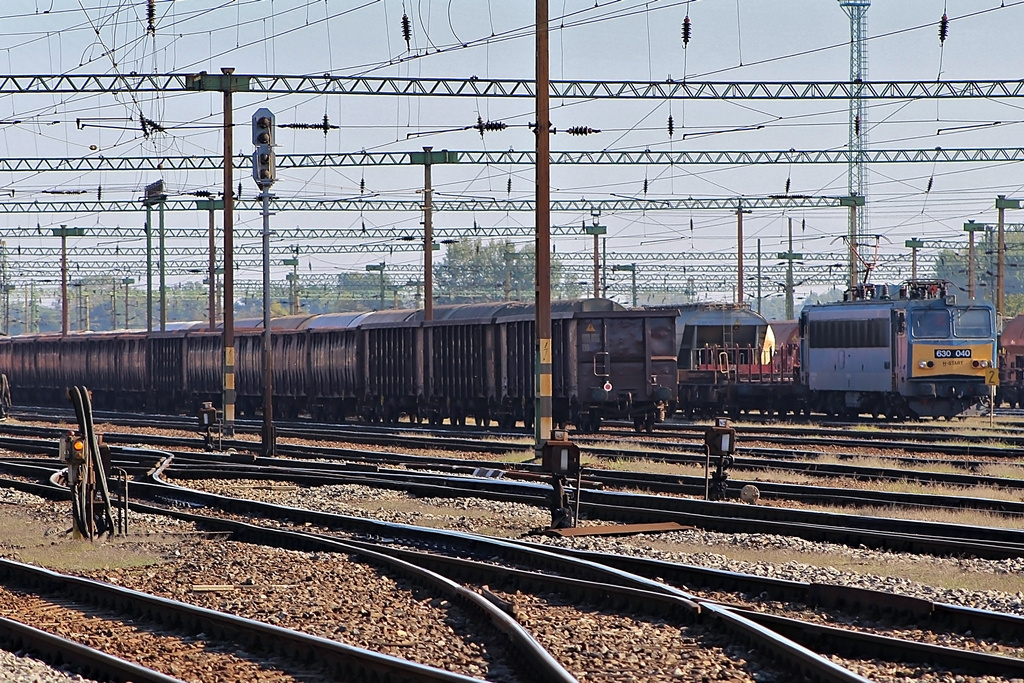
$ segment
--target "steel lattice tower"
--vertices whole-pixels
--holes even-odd
[[[867,140],[867,121],[865,103],[861,85],[867,78],[867,12],[871,0],[840,0],[839,4],[850,17],[850,82],[852,87],[849,105],[849,139],[848,192],[851,197],[864,196],[866,165],[864,156]],[[859,244],[866,234],[866,208],[851,211],[849,234],[851,259],[850,268],[850,284],[855,286],[858,281]]]

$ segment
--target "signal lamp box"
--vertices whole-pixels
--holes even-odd
[[[709,455],[720,456],[735,454],[735,429],[731,427],[730,422],[728,418],[716,418],[715,424],[708,428],[705,434],[705,444]]]
[[[580,463],[580,451],[577,445],[569,441],[567,432],[563,430],[553,430],[550,439],[546,441],[542,447],[542,466],[544,470],[554,474],[573,475],[579,473]]]
[[[217,425],[217,411],[211,402],[203,402],[198,413],[200,428],[207,428]]]

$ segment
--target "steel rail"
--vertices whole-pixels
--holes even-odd
[[[52,664],[78,669],[82,675],[99,679],[129,683],[185,683],[181,680],[108,654],[74,641],[49,633],[7,618],[0,617],[0,640],[8,645],[10,651],[25,650]]]
[[[196,633],[203,632],[222,639],[254,646],[256,652],[273,652],[289,658],[314,658],[317,662],[340,675],[365,680],[371,677],[389,681],[467,683],[476,679],[287,629],[79,577],[66,575],[0,558],[0,579],[29,585],[42,590],[58,590],[61,595],[94,604],[115,604],[127,612],[163,623],[175,629],[187,623]]]
[[[1024,659],[1008,656],[918,642],[798,620],[782,616],[724,606],[723,609],[745,617],[755,623],[798,641],[813,643],[818,651],[827,650],[850,657],[863,657],[865,653],[871,653],[871,658],[884,657],[889,661],[920,662],[936,663],[959,672],[963,670],[986,676],[1003,676],[1016,679],[1024,676]]]
[[[1012,529],[980,528],[921,521],[865,519],[856,516],[759,506],[750,507],[726,502],[711,502],[672,497],[626,494],[586,489],[580,509],[593,518],[642,522],[674,520],[684,524],[697,524],[705,529],[729,532],[761,531],[850,544],[864,543],[873,546],[941,554],[969,553],[982,557],[996,558],[1011,557],[1024,553],[1024,536]],[[547,486],[539,484],[463,476],[437,477],[396,472],[356,473],[337,472],[332,475],[334,481],[386,487],[426,495],[449,497],[471,496],[543,505],[548,493]],[[804,487],[803,491],[791,487],[790,496],[822,500],[829,496],[817,487]],[[952,504],[957,502],[918,495],[909,498],[915,505]],[[394,454],[388,458],[393,462],[419,462],[437,467],[438,459],[421,458],[413,460]],[[281,479],[302,478],[303,471],[289,473],[281,469],[264,475]],[[186,478],[204,476],[203,470],[181,469],[178,475]],[[281,467],[283,460],[256,460],[263,470],[266,466]],[[186,499],[201,500],[205,494],[183,491],[178,494]],[[323,449],[300,448],[304,455],[324,455]],[[494,468],[495,462],[481,461],[468,463],[477,467]],[[332,457],[368,457],[347,450]],[[458,459],[444,459],[446,465],[468,464]],[[695,493],[700,482],[692,478],[690,486]],[[221,476],[232,476],[231,471],[220,466]],[[601,480],[602,474],[594,472],[587,478]],[[884,496],[876,493],[874,499],[885,500]]]
[[[606,583],[592,583],[581,576],[594,576],[595,567],[577,566],[573,578],[553,577],[549,575],[395,547],[387,547],[382,552],[446,574],[455,571],[479,583],[486,574],[494,581],[509,581],[511,577],[520,583],[543,583],[550,591],[552,583],[565,592],[600,596],[603,605],[609,603],[631,605],[634,610],[638,602],[650,609],[650,603],[673,606],[677,611],[682,598],[687,609],[692,611],[692,602],[700,604],[700,614],[720,620],[723,626],[735,634],[744,634],[762,649],[777,654],[785,650],[788,663],[816,680],[858,681],[862,679],[802,646],[796,641],[827,635],[829,644],[838,644],[839,649],[855,649],[858,643],[881,643],[894,657],[909,652],[925,652],[949,666],[967,665],[980,669],[995,667],[1000,671],[1016,671],[1015,667],[1024,667],[1024,662],[948,648],[923,648],[917,643],[839,629],[809,625],[803,633],[797,629],[802,622],[787,619],[788,639],[780,639],[774,628],[768,628],[750,615],[694,598],[658,583],[639,581],[630,572],[609,574],[598,567],[595,572]],[[842,597],[840,601],[855,597],[863,603],[865,591],[828,586],[822,587],[809,586],[805,592],[837,591]],[[428,530],[431,546],[468,536],[459,532],[442,532]],[[549,552],[565,552],[545,546],[541,549],[520,543],[531,550],[530,557],[542,557],[544,567],[550,569]],[[264,534],[265,530],[254,531],[248,524],[218,520],[216,524],[223,524],[235,531],[244,528],[249,533]],[[359,541],[345,542],[371,553],[382,549],[380,545]],[[503,557],[522,562],[524,555],[509,553],[506,542],[497,542]],[[183,513],[171,513],[179,517],[209,524],[211,518]],[[671,563],[649,561],[658,566],[654,573],[671,574]],[[381,523],[387,529],[385,536],[397,538],[396,529],[407,526]],[[902,599],[915,606],[909,611],[924,612],[924,600]],[[997,615],[1003,624],[1022,621],[1010,615]],[[794,591],[793,583],[772,580],[772,588],[788,583],[787,590]],[[761,577],[752,577],[758,586],[764,586],[767,580]],[[474,537],[469,544],[479,551],[480,541]],[[644,562],[644,558],[618,558],[628,562]],[[731,582],[743,581],[746,577],[730,575]],[[295,519],[294,509],[285,508],[290,519]],[[590,554],[597,566],[602,554]],[[985,615],[976,610],[972,618],[983,619]],[[494,545],[487,545],[487,554],[495,553]],[[416,528],[414,534],[418,539],[424,530]],[[316,536],[330,542],[330,537]],[[583,553],[564,553],[579,556]]]
[[[747,484],[757,485],[762,497],[816,503],[899,505],[921,508],[972,509],[993,510],[1008,515],[1024,515],[1024,503],[1016,501],[935,494],[875,491],[845,487],[824,487],[745,480],[733,475],[729,485],[734,490]],[[911,472],[901,469],[809,462],[797,462],[738,456],[733,463],[733,469],[800,471],[814,476],[853,477],[898,481],[908,480],[932,484],[938,483],[955,486],[989,486],[1007,488],[1024,488],[1024,481],[987,476],[938,472]],[[697,476],[665,475],[636,472],[615,472],[596,469],[587,473],[587,481],[595,485],[619,488],[640,488],[656,493],[670,493],[678,495],[700,495],[704,486],[703,478]],[[515,470],[539,475],[538,467],[532,465],[451,459],[440,460],[428,456],[386,455],[344,449],[334,455],[370,462],[388,461],[408,467],[429,469],[446,468],[453,474],[470,474],[477,468]],[[699,445],[673,444],[671,448],[692,450],[693,454],[640,452],[618,448],[587,447],[584,451],[593,457],[617,459],[633,457],[701,465],[705,461]],[[357,429],[350,435],[335,432],[325,437],[308,431],[282,427],[281,434],[295,437],[379,443],[381,439]],[[107,434],[107,441],[112,444],[143,443],[173,448],[186,443],[179,437]],[[454,449],[475,452],[509,453],[523,451],[522,447],[497,444],[491,449],[486,442],[448,438]],[[296,467],[278,467],[279,460],[259,466],[262,474],[283,479],[291,477],[306,484]],[[186,453],[175,470],[183,477],[204,476],[205,458],[198,456],[196,465],[187,465],[191,458]],[[313,457],[319,454],[320,448],[282,444],[282,454]],[[435,438],[402,436],[400,445],[434,446]],[[32,448],[37,442],[30,439],[3,439],[12,448]],[[0,431],[28,434],[38,430],[13,425],[0,427]],[[237,449],[248,448],[246,441],[229,443]],[[321,476],[325,464],[312,469],[320,471],[311,477]],[[377,473],[375,479],[389,478],[387,474]],[[190,466],[199,470],[194,475],[189,473]],[[190,441],[197,446],[202,442],[197,438]],[[743,449],[754,454],[762,449]],[[60,430],[51,430],[54,438]]]
[[[599,582],[584,577],[595,568],[577,567],[573,577],[553,576],[545,572],[530,571],[391,546],[383,548],[378,544],[355,540],[347,542],[368,551],[380,551],[445,574],[452,573],[467,581],[513,582],[517,585],[585,596],[588,600],[599,600],[604,607],[623,607],[633,610],[639,605],[663,615],[666,608],[673,614],[691,618],[694,604],[699,604],[702,620],[711,617],[732,634],[745,637],[762,651],[778,656],[783,653],[788,664],[814,680],[843,681],[862,681],[861,677],[833,663],[800,643],[815,644],[817,638],[827,637],[827,642],[842,650],[855,650],[866,642],[884,645],[884,651],[895,657],[913,653],[926,652],[930,658],[948,666],[966,666],[983,671],[990,669],[1008,673],[1024,670],[1024,661],[949,648],[938,648],[904,640],[809,624],[802,634],[799,630],[802,621],[790,619],[780,622],[787,631],[782,639],[772,623],[751,618],[749,613],[718,605],[656,582],[652,585],[638,580],[629,573],[607,575],[600,567],[610,566],[595,560]],[[549,548],[520,544],[531,551],[528,559],[542,555],[544,568],[550,570]],[[501,554],[510,560],[524,561],[522,554],[510,557],[504,548]],[[841,593],[849,597],[852,592],[837,587]]]
[[[912,520],[869,518],[846,514],[760,506],[750,506],[739,503],[620,493],[586,489],[581,497],[580,509],[582,514],[594,519],[643,523],[669,521],[695,525],[708,530],[730,533],[765,532],[856,545],[940,554],[967,554],[988,559],[1002,559],[1024,555],[1024,531]],[[494,491],[494,479],[460,477],[455,481],[429,484],[377,477],[377,485],[435,496],[458,497],[466,495],[503,500],[508,496],[518,497],[532,490],[539,499],[547,496],[547,487],[536,484],[519,483],[514,486],[521,493],[510,493],[513,482],[501,482],[502,490]],[[209,505],[237,505],[232,499],[175,487],[177,495]],[[293,512],[313,523],[323,524],[334,518],[321,512]],[[250,501],[245,504],[264,510],[270,516],[283,514],[272,505]],[[145,484],[137,483],[134,490],[144,489]]]
[[[580,560],[571,563],[568,567],[545,549],[526,547],[496,539],[486,539],[470,534],[364,520],[360,520],[359,525],[386,529],[386,536],[390,538],[407,537],[429,541],[432,545],[455,541],[476,551],[485,548],[488,556],[496,554],[506,559],[533,565],[539,564],[545,569],[563,572],[568,568],[575,586],[584,581],[597,579],[600,587],[595,595],[607,597],[609,593],[608,578],[617,588],[617,592],[632,590],[634,597],[641,591],[651,591],[661,595],[661,602],[670,601],[676,609],[682,609],[694,616],[700,613],[688,594],[660,583],[626,573],[611,567]],[[744,636],[761,650],[784,658],[788,665],[809,676],[812,680],[842,683],[865,683],[865,679],[845,669],[768,629],[753,625],[741,616],[723,613],[716,615],[721,625],[735,635]],[[474,563],[479,578],[481,571],[493,570],[497,579],[516,570],[483,563]],[[352,545],[370,550],[381,546],[357,541],[347,541]],[[402,550],[388,548],[381,551],[390,554],[403,555]],[[159,468],[152,476],[158,482],[161,476]],[[564,579],[554,579],[564,585]],[[292,507],[283,509],[299,512]],[[534,572],[534,577],[545,575]]]

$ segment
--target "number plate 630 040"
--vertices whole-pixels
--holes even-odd
[[[934,357],[938,359],[963,358],[972,358],[972,350],[968,348],[966,349],[935,349],[934,353]]]

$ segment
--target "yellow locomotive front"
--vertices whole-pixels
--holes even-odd
[[[909,357],[905,374],[906,380],[900,391],[916,406],[919,414],[949,414],[947,410],[938,409],[939,405],[959,404],[968,410],[989,394],[989,387],[998,384],[998,370],[993,307],[989,303],[973,303],[969,305],[935,305],[939,302],[911,302],[906,307],[909,332],[907,339]]]

